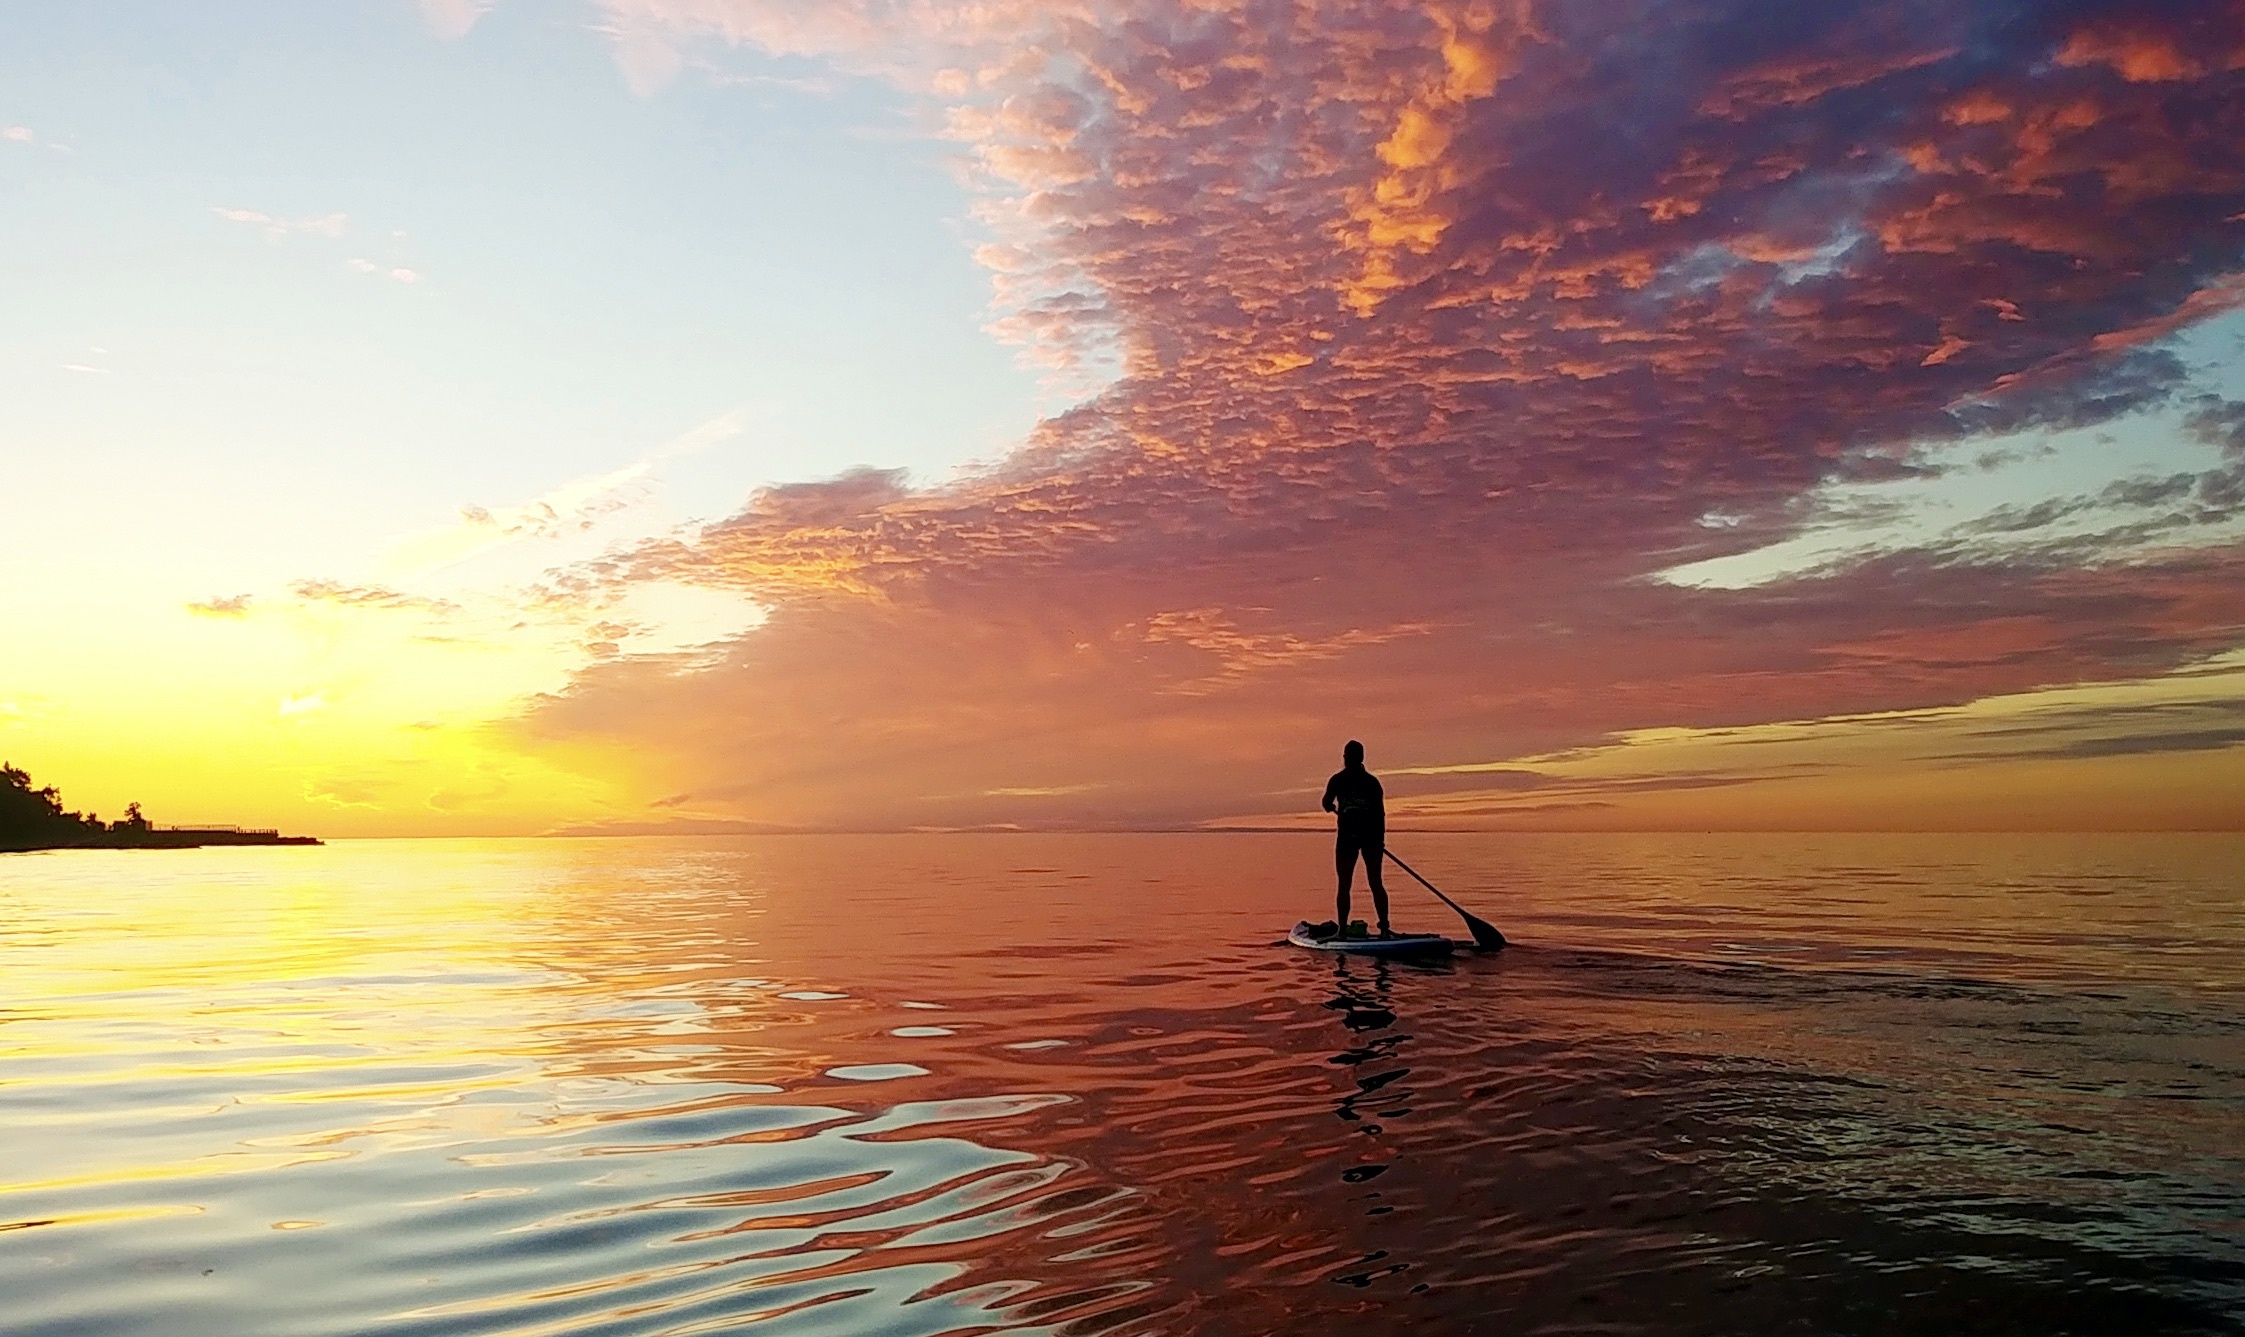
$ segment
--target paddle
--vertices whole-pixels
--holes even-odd
[[[1420,875],[1392,851],[1383,848],[1383,853],[1440,900],[1460,915],[1465,922],[1477,947],[1483,950],[1495,950],[1507,946],[1506,939],[1495,927],[1466,911]]]

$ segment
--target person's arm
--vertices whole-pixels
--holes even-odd
[[[1384,802],[1384,790],[1377,778],[1367,775],[1370,789],[1374,814],[1383,826],[1385,815]]]
[[[1338,776],[1329,779],[1321,801],[1322,810],[1330,813],[1336,811],[1335,786]]]

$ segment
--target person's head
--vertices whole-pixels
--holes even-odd
[[[1362,766],[1364,757],[1364,748],[1361,742],[1352,739],[1345,744],[1343,752],[1344,766],[1357,767]]]

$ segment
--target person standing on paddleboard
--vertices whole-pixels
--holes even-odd
[[[1363,766],[1364,750],[1362,743],[1351,739],[1344,747],[1344,767],[1327,781],[1321,807],[1337,816],[1336,868],[1338,881],[1336,931],[1345,935],[1350,921],[1351,892],[1355,863],[1361,853],[1376,912],[1378,931],[1382,937],[1390,936],[1389,907],[1382,877],[1382,859],[1384,848],[1384,795],[1379,781]]]

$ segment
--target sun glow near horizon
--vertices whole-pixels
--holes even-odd
[[[1180,828],[1303,823],[1341,737],[1364,737],[1408,821],[1509,828],[2245,828],[2245,29],[2233,8],[1859,2],[1781,24],[1750,3],[1647,12],[1644,40],[1617,44],[1609,16],[1510,4],[1368,3],[1329,13],[1145,2],[1062,17],[1045,6],[575,0],[399,4],[246,20],[153,11],[137,26],[25,13],[0,23],[10,308],[0,319],[12,576],[0,590],[0,752],[85,808],[363,836],[621,830]],[[153,68],[198,95],[167,116],[137,94]]]

